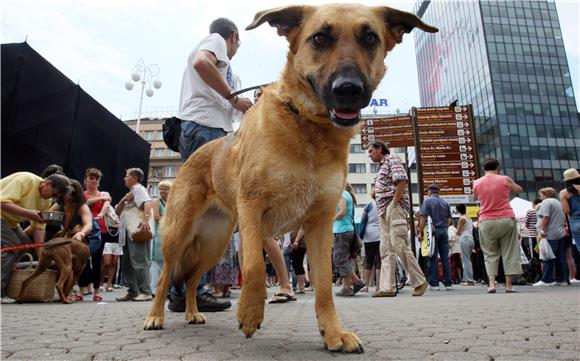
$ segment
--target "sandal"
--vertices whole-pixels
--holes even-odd
[[[101,302],[103,300],[101,296],[97,294],[98,295],[94,295],[93,297],[93,301],[97,302]]]
[[[111,287],[108,287],[106,290],[106,292],[112,292],[115,290]]]
[[[270,304],[285,303],[291,301],[295,301],[298,299],[294,296],[286,293],[280,292],[274,294],[268,303]]]
[[[74,299],[76,301],[84,301],[84,297],[83,297],[82,293],[79,292],[75,294]]]
[[[487,293],[492,294],[496,293],[496,289],[494,288],[488,288]]]
[[[517,290],[516,290],[512,288],[513,289],[505,289],[505,293],[517,293]]]

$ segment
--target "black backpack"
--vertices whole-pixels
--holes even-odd
[[[179,152],[179,140],[181,132],[181,124],[182,120],[175,117],[171,117],[166,119],[162,125],[163,139],[165,143],[169,149],[175,152]]]

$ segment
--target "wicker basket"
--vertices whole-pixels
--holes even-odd
[[[30,283],[23,295],[21,301],[24,302],[53,302],[57,274],[56,270],[47,269]],[[29,261],[29,266],[24,269],[13,269],[7,288],[7,295],[12,298],[16,299],[19,295],[23,281],[27,279],[34,271],[36,267],[33,263],[33,258],[29,253],[25,253],[18,259],[20,260],[24,257],[28,257]]]

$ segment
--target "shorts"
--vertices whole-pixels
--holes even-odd
[[[365,253],[364,270],[372,270],[374,265],[376,270],[381,270],[381,261],[379,249],[380,241],[374,242],[364,242]]]
[[[334,233],[333,252],[333,256],[334,266],[336,271],[339,275],[343,277],[352,275],[353,271],[350,256],[351,258],[350,252],[351,244],[354,238],[354,230],[349,232],[339,233]]]
[[[103,254],[104,255],[114,255],[119,256],[123,255],[123,250],[121,246],[117,243],[106,242],[104,247]]]

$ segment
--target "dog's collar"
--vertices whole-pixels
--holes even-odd
[[[321,124],[325,124],[330,122],[330,116],[325,116],[319,115],[306,111],[303,106],[292,97],[287,104],[290,110],[294,113],[316,123]]]

